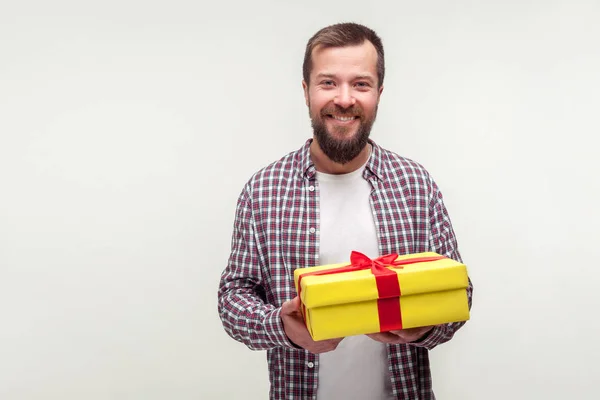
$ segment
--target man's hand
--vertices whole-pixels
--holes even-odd
[[[305,325],[300,309],[300,300],[298,296],[293,299],[282,304],[280,315],[284,326],[285,332],[289,339],[295,344],[307,350],[312,353],[316,354],[328,352],[334,350],[343,338],[318,341],[313,341],[308,330]]]
[[[388,344],[405,344],[416,341],[423,337],[426,333],[433,329],[433,326],[428,326],[426,327],[422,327],[412,328],[400,330],[395,330],[391,331],[372,334],[367,335],[372,339],[376,341]]]

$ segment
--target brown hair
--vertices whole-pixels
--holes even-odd
[[[316,46],[329,47],[342,47],[362,44],[366,40],[371,41],[377,52],[377,64],[378,86],[381,87],[383,83],[385,71],[384,52],[382,42],[375,32],[365,26],[355,23],[341,23],[322,28],[308,42],[306,47],[303,65],[303,78],[307,85],[309,84],[309,79],[312,68],[312,52]]]

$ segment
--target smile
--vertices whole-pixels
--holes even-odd
[[[351,121],[357,118],[359,117],[350,116],[348,117],[332,115],[327,115],[330,117],[338,121],[346,122]]]

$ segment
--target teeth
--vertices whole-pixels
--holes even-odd
[[[341,121],[349,121],[354,119],[354,117],[342,117],[333,115],[334,119]]]

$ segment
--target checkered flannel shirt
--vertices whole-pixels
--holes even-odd
[[[286,336],[280,316],[280,305],[296,296],[292,274],[296,268],[319,265],[319,187],[316,180],[316,171],[310,157],[310,139],[297,151],[291,153],[254,174],[244,187],[238,200],[229,260],[222,274],[218,294],[218,311],[225,330],[231,337],[254,350],[266,350],[270,383],[270,399],[316,399],[319,370],[319,357],[292,344]],[[419,164],[384,149],[371,141],[373,150],[362,177],[370,182],[373,188],[370,201],[377,230],[380,254],[398,253],[403,254],[433,251],[461,262],[456,240],[440,191],[428,172]],[[405,345],[387,345],[393,392],[398,400],[435,400],[432,388],[428,351],[436,346],[449,340],[464,323],[451,323],[436,327],[418,342]],[[468,298],[471,307],[472,284],[469,279]]]

